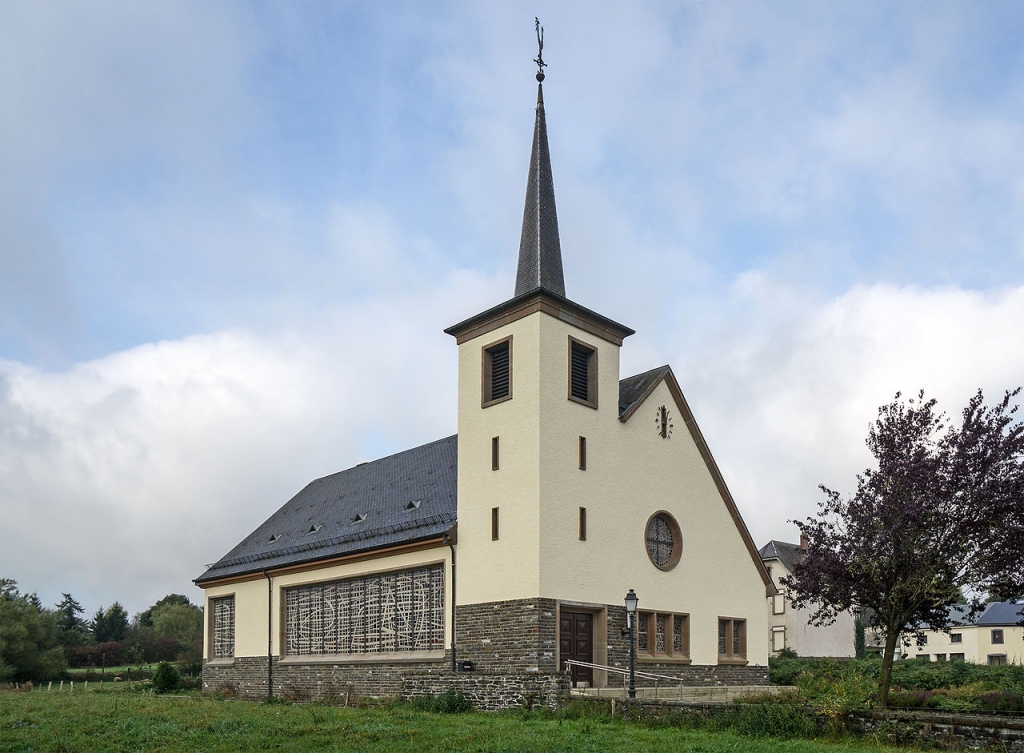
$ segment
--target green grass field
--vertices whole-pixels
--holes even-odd
[[[637,753],[735,751],[739,752],[896,751],[901,749],[848,741],[830,742],[746,737],[733,733],[712,733],[627,723],[607,716],[561,719],[538,713],[475,713],[448,715],[417,711],[404,704],[371,708],[349,708],[314,705],[284,705],[210,699],[198,696],[166,697],[124,692],[37,692],[0,694],[0,751],[229,751],[252,750],[299,751],[410,751],[538,752],[581,751]]]

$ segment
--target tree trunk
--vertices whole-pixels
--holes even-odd
[[[894,653],[899,639],[899,630],[892,626],[887,626],[886,640],[882,658],[882,664],[877,693],[877,703],[880,708],[886,708],[890,688],[892,669],[894,661]]]

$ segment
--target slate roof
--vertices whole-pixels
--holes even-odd
[[[199,583],[290,565],[303,563],[436,537],[450,530],[456,521],[457,435],[430,443],[312,481],[219,561],[211,566],[194,582]]]
[[[541,288],[564,297],[565,290],[551,166],[546,127],[542,84],[538,84],[538,95],[535,124],[523,220],[515,290],[515,297]]]
[[[975,624],[988,626],[1013,625],[1019,624],[1024,618],[1024,602],[1007,601],[1003,602],[992,602]]]
[[[793,574],[795,566],[804,556],[799,544],[795,544],[771,540],[765,546],[760,549],[758,553],[762,560],[773,559],[779,559],[788,570]]]
[[[619,413],[620,417],[627,414],[636,404],[645,398],[662,377],[666,376],[670,371],[670,367],[666,365],[621,380],[619,386]]]

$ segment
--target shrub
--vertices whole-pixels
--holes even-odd
[[[173,691],[178,689],[180,685],[180,675],[175,665],[165,661],[161,662],[153,677],[152,681],[154,690],[158,693],[164,693]]]
[[[1020,711],[1024,708],[1024,704],[1021,703],[1021,697],[1014,693],[1003,691],[990,691],[979,696],[978,701],[978,705],[979,709],[987,711]]]
[[[801,708],[776,703],[739,705],[731,726],[741,734],[756,737],[812,738],[817,730],[814,723]]]
[[[450,689],[438,695],[436,699],[435,710],[439,713],[453,714],[469,712],[473,710],[473,705],[461,692]]]

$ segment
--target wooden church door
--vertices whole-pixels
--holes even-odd
[[[593,664],[593,615],[588,613],[562,612],[560,613],[559,636],[559,648],[561,660],[572,659]],[[580,683],[585,683],[589,686],[593,686],[593,670],[589,667],[581,667],[573,665],[571,669],[571,681],[574,688]],[[561,669],[565,670],[564,662]]]

